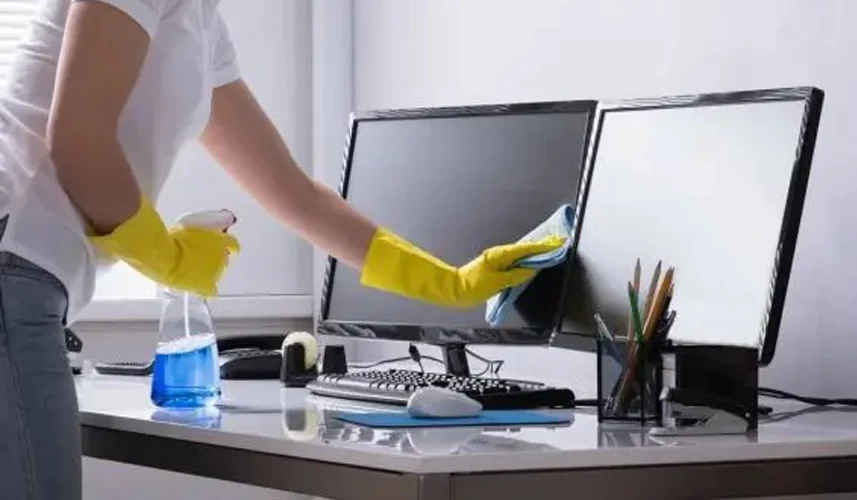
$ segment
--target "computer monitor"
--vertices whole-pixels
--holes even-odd
[[[657,261],[675,268],[675,292],[671,304],[677,313],[669,338],[679,344],[735,345],[759,349],[762,367],[773,358],[793,260],[824,94],[815,88],[792,88],[625,101],[599,106],[576,212],[574,257],[569,260],[562,321],[553,344],[579,349],[594,349],[596,330],[593,314],[600,313],[614,334],[627,334],[630,313],[628,289],[638,257],[642,265],[640,296],[645,297]]]
[[[514,242],[524,236],[564,204],[573,204],[577,198],[580,177],[596,103],[592,101],[572,101],[384,111],[356,113],[351,120],[340,193],[355,209],[436,256],[454,265],[463,265],[491,246]],[[317,330],[321,334],[424,342],[445,345],[475,343],[547,344],[558,321],[564,268],[540,274],[536,283],[518,299],[518,303],[535,302],[537,314],[523,315],[513,312],[505,318],[502,328],[491,328],[485,318],[485,306],[463,309],[442,308],[362,286],[356,271],[329,258]]]

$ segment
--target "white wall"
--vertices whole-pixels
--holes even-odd
[[[857,18],[857,3],[844,0],[713,0],[701,1],[665,0],[633,2],[622,0],[541,0],[532,2],[504,0],[434,1],[362,0],[355,5],[355,108],[362,109],[561,99],[610,98],[795,85],[816,85],[828,92],[777,358],[762,376],[767,385],[821,395],[853,396],[857,367],[851,359],[857,348],[857,259],[852,251],[857,240],[857,150],[852,146],[857,125],[857,73],[852,63],[857,40],[852,21]],[[528,349],[489,349],[507,359],[507,373],[562,379],[580,393],[594,395],[594,361],[591,355]],[[361,345],[362,353],[372,359],[401,352],[402,346]]]
[[[287,230],[226,175],[198,146],[194,145],[181,157],[158,202],[165,217],[171,220],[185,211],[225,207],[235,210],[239,220],[233,231],[242,243],[242,250],[231,263],[219,287],[225,295],[312,295],[311,247],[293,233]],[[237,49],[242,75],[287,142],[297,162],[308,172],[312,172],[312,153],[310,48],[311,39],[310,4],[304,1],[272,2],[243,2],[234,0],[221,2],[220,10],[227,23]]]

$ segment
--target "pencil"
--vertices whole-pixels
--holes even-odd
[[[652,276],[648,290],[644,306],[644,321],[647,321],[651,313],[651,307],[658,284],[659,283],[662,266],[662,261],[658,261]]]
[[[644,341],[649,339],[657,328],[659,323],[663,318],[665,313],[664,308],[667,304],[668,298],[672,289],[675,270],[674,267],[670,267],[664,274],[664,278],[657,292],[654,300],[651,306],[651,312],[643,329],[643,333]]]
[[[670,286],[659,317],[654,319],[655,323],[650,345],[655,350],[661,350],[667,339],[668,334],[670,330],[676,314],[675,310],[671,310],[670,307],[674,292],[675,284],[674,281]]]
[[[652,337],[657,327],[655,318],[660,317],[669,292],[673,285],[673,280],[675,269],[671,266],[666,272],[662,281],[657,291],[651,307],[651,313],[643,329],[642,342],[648,342]],[[630,356],[627,357],[628,362],[621,381],[619,392],[617,396],[617,406],[622,409],[626,408],[629,403],[633,388],[632,378],[637,375],[637,364],[639,359],[640,343],[637,343],[631,351]]]
[[[641,276],[641,263],[639,258],[637,258],[634,270],[633,279],[633,288],[635,297],[639,295],[640,282]],[[633,311],[630,311],[627,330],[627,338],[630,339],[635,338],[635,328],[633,316]],[[635,307],[640,308],[636,298],[632,301],[632,308]]]

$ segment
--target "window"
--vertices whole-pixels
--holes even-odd
[[[0,84],[5,81],[15,48],[27,30],[29,20],[34,15],[40,0],[0,0]]]

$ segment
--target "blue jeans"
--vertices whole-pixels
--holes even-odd
[[[0,253],[0,500],[78,500],[82,497],[81,440],[77,398],[74,383],[66,353],[64,328],[67,300],[65,288],[53,275],[24,259],[8,253]]]

